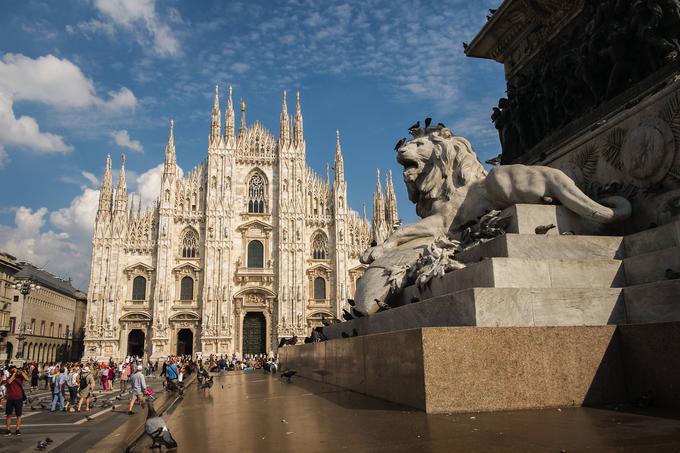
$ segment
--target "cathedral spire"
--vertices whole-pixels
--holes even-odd
[[[98,212],[110,212],[112,206],[113,198],[112,175],[112,164],[111,155],[108,153],[106,161],[106,167],[102,181],[100,187],[100,192],[99,205]]]
[[[380,171],[378,168],[377,173],[377,177],[376,190],[374,194],[373,201],[373,240],[378,244],[382,243],[386,238],[388,234],[388,229],[385,220],[385,207],[381,181]]]
[[[165,175],[169,175],[176,176],[176,159],[174,141],[174,121],[172,118],[170,121],[170,128],[168,142],[165,149],[164,172]]]
[[[228,90],[227,108],[225,112],[225,141],[234,140],[235,126],[235,117],[233,108],[232,93],[232,87],[230,83]]]
[[[127,186],[126,182],[125,161],[125,154],[121,154],[121,166],[116,193],[115,204],[115,211],[120,211],[124,213],[127,209]]]
[[[219,103],[219,97],[218,86],[216,83],[215,88],[214,105],[213,107],[211,121],[211,131],[209,141],[212,146],[216,145],[219,141],[221,133],[221,128],[220,119],[221,115]]]
[[[289,116],[287,110],[287,104],[286,91],[284,90],[283,94],[282,109],[280,117],[280,137],[279,139],[281,144],[287,144],[290,140],[289,120]]]
[[[296,96],[296,110],[294,120],[294,144],[298,145],[302,144],[304,140],[303,125],[303,120],[301,111],[300,100],[300,93],[301,92],[297,91]]]
[[[387,224],[391,231],[399,222],[396,197],[394,190],[394,186],[392,178],[392,174],[391,169],[386,176],[386,185],[385,208],[385,213]]]
[[[241,98],[240,102],[241,112],[241,118],[239,132],[239,136],[246,128],[246,105],[243,99]]]
[[[344,163],[343,159],[341,146],[340,141],[340,135],[339,130],[336,130],[336,142],[335,165],[335,172],[334,179],[336,182],[340,182],[344,181]]]

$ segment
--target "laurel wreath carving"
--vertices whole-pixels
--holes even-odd
[[[671,128],[674,137],[675,145],[675,153],[676,153],[673,165],[668,173],[676,178],[680,179],[680,94],[676,94],[673,98],[671,98],[661,114],[662,119],[664,119]]]
[[[618,170],[623,171],[623,163],[620,155],[626,132],[623,128],[616,128],[608,133],[603,144],[601,153],[606,162],[608,163]]]

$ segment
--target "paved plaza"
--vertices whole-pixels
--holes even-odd
[[[31,393],[27,392],[29,400],[24,406],[24,413],[22,420],[21,436],[0,437],[0,453],[13,453],[27,451],[35,451],[38,441],[49,437],[54,441],[46,451],[73,452],[81,452],[86,450],[103,438],[109,435],[118,427],[129,420],[127,413],[127,406],[129,402],[129,393],[122,393],[122,397],[119,391],[104,392],[95,390],[96,403],[92,404],[92,409],[90,413],[86,413],[84,404],[80,413],[70,412],[60,412],[50,413],[51,393],[45,390],[40,390]],[[163,392],[162,380],[154,377],[147,377],[147,384],[156,392]],[[5,420],[3,407],[1,421],[3,433]],[[11,425],[14,433],[14,418]],[[136,405],[135,413],[141,409]]]
[[[570,452],[581,451],[604,452],[663,452],[680,450],[680,420],[649,412],[634,413],[614,410],[582,408],[568,408],[509,412],[430,415],[353,392],[299,378],[289,384],[268,374],[256,372],[244,374],[229,373],[215,377],[214,388],[204,391],[192,386],[186,391],[184,400],[163,416],[179,446],[178,452],[256,451],[277,452],[326,452],[341,451],[364,452],[462,452],[466,451],[493,452]],[[150,452],[150,441],[146,437],[135,447],[134,452]]]

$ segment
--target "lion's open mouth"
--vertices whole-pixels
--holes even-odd
[[[408,158],[402,154],[398,154],[397,159],[398,163],[404,167],[403,175],[405,179],[412,180],[416,179],[420,172],[421,168],[420,162],[416,160]]]

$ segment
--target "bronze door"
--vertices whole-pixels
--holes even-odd
[[[252,312],[246,314],[243,323],[243,354],[257,354],[266,353],[266,321],[262,312]]]

